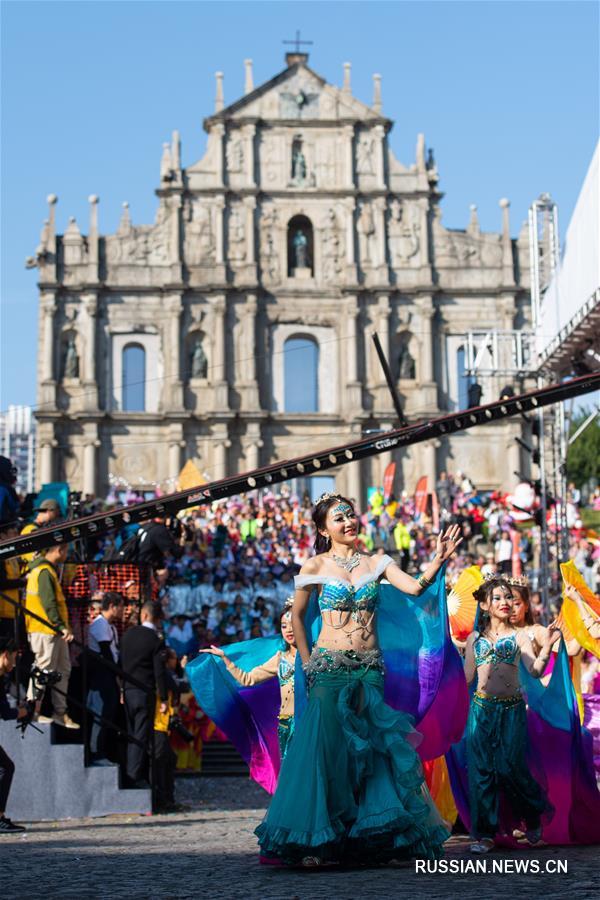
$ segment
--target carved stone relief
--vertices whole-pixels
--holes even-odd
[[[187,264],[193,266],[213,261],[215,254],[215,239],[213,227],[213,210],[202,201],[198,199],[186,202],[184,209],[184,225],[185,229],[184,242],[184,253]]]
[[[228,142],[226,154],[228,170],[233,173],[239,173],[243,171],[245,154],[243,138],[239,136],[231,136]]]
[[[109,264],[134,265],[147,264],[161,265],[169,262],[169,233],[170,229],[169,214],[165,204],[160,204],[157,214],[155,226],[133,226],[130,221],[128,211],[126,206],[117,234],[106,237],[106,256]]]
[[[344,252],[345,254],[343,231],[339,223],[335,208],[331,207],[328,211],[324,223],[322,237],[323,281],[328,284],[339,282],[343,270]]]
[[[238,262],[244,260],[246,255],[246,240],[244,214],[237,204],[230,208],[228,226],[228,254],[231,261]]]
[[[274,208],[264,212],[262,218],[261,239],[261,257],[264,277],[271,281],[277,283],[280,279],[280,270],[278,250],[277,210]]]
[[[372,204],[368,201],[361,201],[359,208],[359,212],[357,226],[359,236],[360,258],[362,265],[371,266],[375,263],[377,257],[376,248],[377,235]]]
[[[388,224],[388,242],[392,267],[397,268],[405,264],[419,252],[419,235],[418,208],[413,205],[402,204],[398,198],[394,198],[390,204]]]
[[[371,134],[367,133],[360,136],[357,143],[356,154],[356,170],[358,174],[375,175],[375,139]]]

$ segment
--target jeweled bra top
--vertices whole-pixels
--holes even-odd
[[[394,561],[388,556],[384,554],[379,561],[375,570],[362,576],[353,584],[344,578],[339,578],[329,575],[300,575],[295,577],[295,587],[300,588],[319,584],[323,585],[318,601],[321,612],[330,611],[348,611],[354,613],[362,610],[373,612],[377,607],[379,595],[379,589],[378,582],[388,565]]]
[[[479,636],[474,643],[474,653],[476,665],[505,663],[511,665],[517,665],[516,660],[519,650],[515,634],[513,634],[500,638],[493,644],[487,637]]]
[[[280,657],[278,668],[278,679],[280,685],[284,685],[293,681],[295,670],[295,662],[289,662],[282,653]]]

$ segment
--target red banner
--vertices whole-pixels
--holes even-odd
[[[384,502],[388,502],[390,497],[393,492],[393,488],[396,466],[396,462],[390,462],[384,471],[383,482]]]
[[[425,513],[427,508],[428,492],[428,480],[427,476],[422,476],[417,483],[415,493],[415,511],[417,515],[421,515]]]

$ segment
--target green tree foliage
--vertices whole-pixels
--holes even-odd
[[[600,422],[597,416],[577,438],[568,450],[567,461],[567,478],[580,488],[589,483],[597,484],[600,479]],[[574,433],[590,414],[590,410],[585,410],[578,413],[571,423],[570,434]]]

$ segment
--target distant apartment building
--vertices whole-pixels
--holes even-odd
[[[9,405],[8,411],[0,414],[0,453],[11,459],[17,470],[17,480],[16,489],[18,493],[25,494],[33,492],[35,488],[36,425],[30,406]]]

